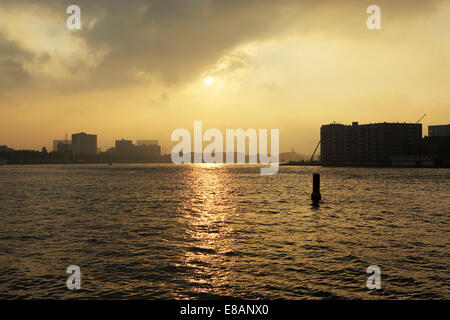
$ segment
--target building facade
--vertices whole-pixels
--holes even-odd
[[[75,154],[93,155],[97,154],[97,135],[89,134],[83,132],[81,133],[72,134],[72,153]]]
[[[449,137],[450,135],[450,124],[446,125],[433,125],[428,127],[428,136],[431,137]]]
[[[70,151],[71,149],[71,140],[53,140],[53,152],[60,152],[60,150],[64,149],[65,146],[66,148],[66,149]],[[63,146],[63,147],[59,146],[61,143]]]
[[[334,124],[323,125],[321,128],[321,163],[325,166],[341,165],[356,166],[379,166],[390,165],[390,157],[403,154],[412,145],[419,143],[422,137],[422,124],[400,123],[380,123],[359,125],[358,122],[353,122],[352,125]]]
[[[140,145],[136,145],[130,140],[121,139],[115,141],[115,148],[113,148],[109,151],[110,155],[109,156],[112,161],[121,162],[159,162],[161,159],[161,147],[157,144],[158,140],[146,140]]]
[[[158,140],[137,140],[137,146],[155,146],[159,144]]]
[[[132,141],[130,140],[120,139],[122,140],[116,140],[115,143],[115,150],[117,153],[121,153],[125,154],[132,153],[134,150],[135,145],[134,145]]]

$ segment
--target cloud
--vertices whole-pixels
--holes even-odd
[[[28,73],[24,70],[23,65],[10,59],[5,60],[0,62],[0,93],[7,89],[12,88],[22,87],[28,82],[29,78]]]
[[[51,88],[66,87],[76,88],[74,82],[81,91],[105,87],[116,87],[147,83],[155,78],[167,86],[174,86],[191,81],[208,70],[224,71],[216,65],[227,58],[234,49],[249,42],[263,41],[277,37],[285,33],[294,34],[312,33],[329,34],[338,37],[359,37],[366,34],[365,23],[366,16],[365,9],[375,1],[357,0],[338,1],[332,0],[225,0],[157,0],[151,1],[95,0],[64,1],[56,0],[2,0],[0,7],[6,10],[21,8],[39,14],[40,10],[53,17],[55,31],[65,28],[66,6],[76,3],[81,7],[83,29],[79,31],[64,30],[73,38],[82,41],[84,51],[77,53],[84,56],[76,64],[68,61],[69,67],[61,69],[78,76],[55,82],[48,73],[38,75],[44,79],[34,81],[38,85],[49,80],[54,84]],[[382,9],[382,16],[389,24],[433,13],[442,0],[399,0],[395,1],[377,0]],[[4,60],[4,68],[16,73],[17,79],[25,75],[24,64],[34,58],[34,53],[21,50],[19,46],[0,37],[0,57],[13,60]],[[62,59],[53,59],[58,52],[39,52],[39,58],[32,61],[37,64],[51,60],[67,61]],[[224,68],[231,71],[248,67],[242,57],[229,59],[232,64]],[[85,62],[92,57],[94,63]]]
[[[34,55],[33,53],[24,49],[17,43],[8,39],[7,38],[5,34],[1,33],[0,34],[0,58],[5,58],[5,57],[9,58],[13,57],[19,59],[31,59],[35,56]]]
[[[25,70],[21,60],[34,59],[34,54],[20,47],[20,45],[13,41],[8,40],[4,34],[0,33],[0,94],[8,89],[20,87],[24,87],[27,83],[29,79],[29,73]]]

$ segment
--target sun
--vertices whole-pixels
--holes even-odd
[[[211,77],[207,77],[204,79],[204,83],[208,86],[209,86],[213,83],[213,79]]]

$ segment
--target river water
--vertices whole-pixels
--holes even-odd
[[[450,169],[440,169],[282,167],[276,176],[261,176],[258,166],[226,165],[115,165],[98,165],[0,166],[0,299],[20,298],[191,299],[231,298],[260,299],[319,299],[323,298],[376,299],[450,299],[450,258]],[[310,205],[312,172],[321,172],[323,202],[317,208]],[[66,286],[68,265],[78,265],[81,270],[81,290],[69,291]],[[366,268],[375,264],[381,268],[381,290],[368,290]]]

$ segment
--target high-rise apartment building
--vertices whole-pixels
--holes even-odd
[[[450,124],[446,125],[432,125],[428,127],[428,136],[431,137],[449,137],[450,135]]]
[[[97,154],[97,135],[83,133],[72,134],[72,150],[73,154]]]
[[[134,152],[135,146],[131,140],[128,140],[123,139],[119,140],[116,140],[115,143],[115,151],[119,153],[130,153]]]
[[[400,123],[382,123],[359,125],[358,122],[353,122],[352,125],[334,124],[323,125],[321,128],[321,159],[322,165],[328,166],[337,165],[374,166],[390,164],[390,157],[402,154],[410,146],[419,143],[422,137],[422,124]]]

